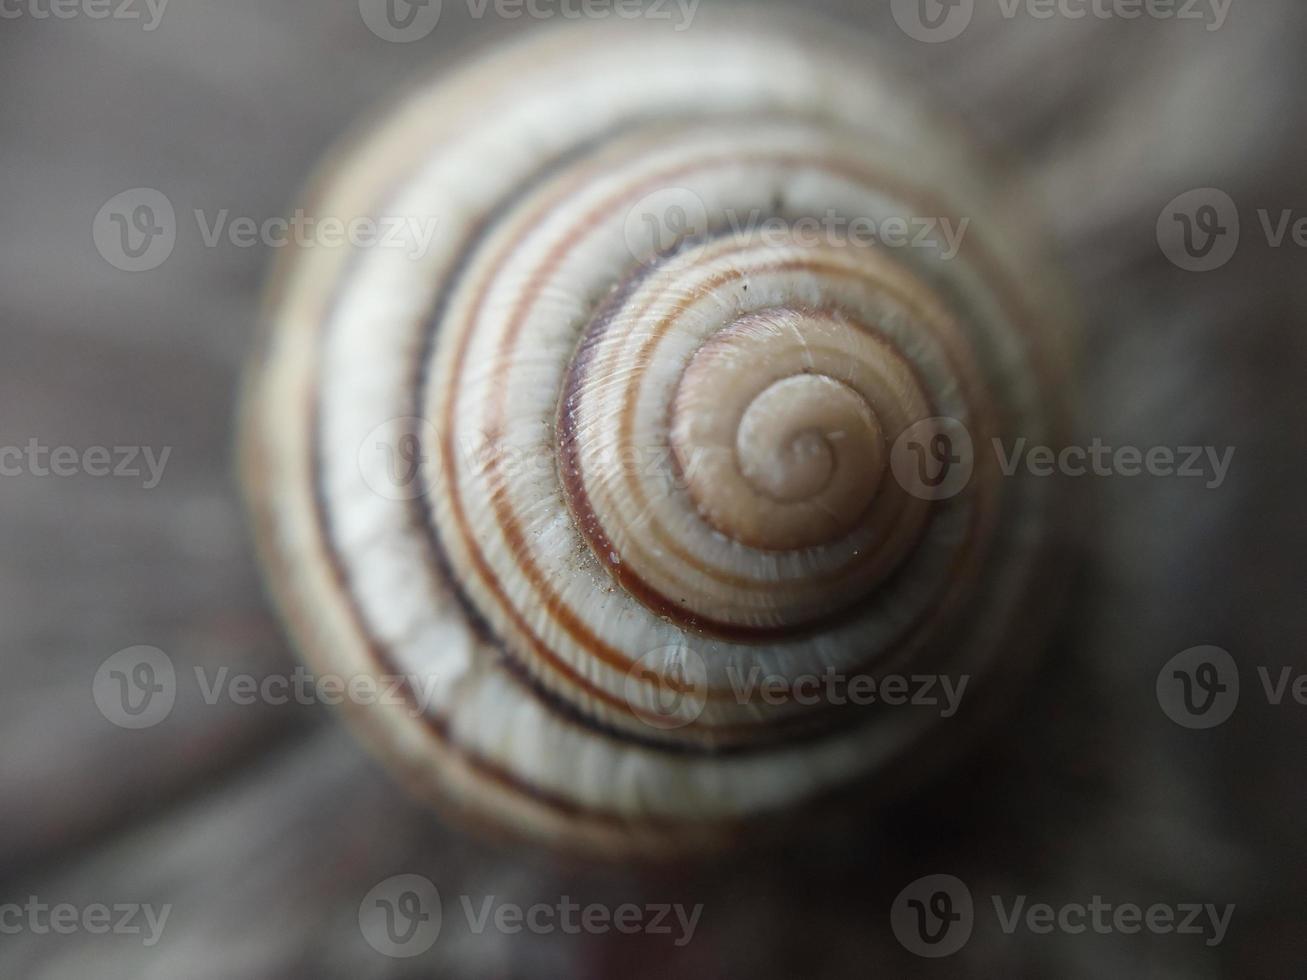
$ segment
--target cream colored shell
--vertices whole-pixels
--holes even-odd
[[[999,473],[992,440],[1055,441],[1064,391],[1064,298],[954,125],[923,110],[913,86],[881,71],[873,49],[791,24],[704,16],[684,33],[645,24],[548,31],[414,91],[342,155],[319,182],[308,209],[318,217],[436,222],[430,248],[304,247],[279,272],[268,335],[252,366],[243,429],[243,470],[271,583],[302,655],[320,672],[404,678],[404,702],[354,706],[367,739],[418,789],[484,824],[567,848],[606,854],[659,854],[730,842],[740,831],[894,767],[910,769],[927,735],[964,740],[973,716],[1024,663],[1051,586],[1048,547],[1057,503],[1052,483]],[[835,706],[741,692],[753,676],[793,683],[892,674],[968,677],[966,710],[954,718],[913,706]],[[972,440],[966,484],[944,495],[914,484],[904,440],[930,445],[938,418],[952,419]],[[887,219],[945,219],[966,231],[955,256],[940,238],[893,247],[831,236],[855,217],[882,229]]]

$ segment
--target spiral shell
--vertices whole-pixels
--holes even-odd
[[[969,678],[968,702],[988,703],[1029,658],[1035,610],[1047,604],[1056,497],[1050,482],[1003,475],[987,447],[998,437],[1055,443],[1064,415],[1066,306],[1055,275],[1023,234],[955,125],[933,117],[858,44],[739,15],[685,32],[590,26],[539,35],[414,92],[338,161],[318,184],[310,212],[340,218],[399,215],[438,222],[429,250],[304,248],[279,270],[269,333],[251,371],[244,423],[244,475],[272,585],[301,652],[320,672],[403,678],[404,703],[360,706],[354,714],[371,742],[419,790],[484,824],[585,852],[654,854],[731,842],[744,828],[911,761],[929,735],[962,724],[935,711],[797,697],[813,676],[948,675]],[[945,219],[967,231],[954,255],[938,235],[898,247],[802,232],[834,216],[842,220]],[[956,472],[915,475],[941,437]],[[740,689],[747,676],[772,679],[766,699]]]

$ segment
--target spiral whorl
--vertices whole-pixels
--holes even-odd
[[[814,675],[877,678],[888,672],[965,675],[976,697],[1025,658],[1014,641],[1040,578],[1053,511],[1047,486],[1001,474],[991,455],[976,451],[946,493],[919,483],[903,449],[946,419],[979,448],[1008,433],[1052,441],[1060,414],[1062,302],[1042,261],[991,197],[980,166],[952,128],[933,120],[851,45],[736,19],[674,37],[636,29],[559,31],[511,49],[411,96],[319,185],[323,213],[436,215],[440,228],[429,253],[307,251],[282,271],[269,341],[253,372],[245,426],[246,474],[274,587],[303,653],[318,669],[404,677],[410,705],[357,712],[369,739],[422,790],[511,830],[594,852],[665,851],[721,843],[742,820],[794,806],[899,761],[941,719],[935,714],[796,697]],[[917,219],[968,229],[957,243],[923,233],[902,248],[835,231]],[[739,683],[742,675],[767,677],[772,698]]]
[[[801,625],[839,604],[866,593],[899,562],[923,525],[927,508],[888,477],[889,446],[909,424],[933,414],[913,370],[880,326],[890,300],[877,276],[885,264],[870,250],[741,245],[729,235],[688,257],[674,257],[627,296],[621,308],[596,320],[571,366],[561,427],[569,503],[598,556],[619,555],[626,587],[644,593],[646,603],[694,627],[742,635]],[[644,447],[669,448],[667,467],[661,460]]]

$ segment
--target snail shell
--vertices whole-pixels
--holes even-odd
[[[995,437],[1056,442],[1065,388],[1065,301],[1037,246],[1030,245],[962,135],[846,40],[738,15],[682,34],[615,25],[553,31],[507,48],[408,96],[320,179],[309,212],[342,219],[396,215],[438,222],[429,250],[305,247],[278,271],[268,335],[251,368],[243,427],[243,469],[270,581],[301,654],[320,672],[403,678],[404,702],[354,706],[362,731],[415,789],[486,825],[583,852],[648,855],[724,844],[754,825],[913,761],[930,735],[960,723],[934,712],[792,696],[805,677],[943,674],[969,678],[969,701],[990,702],[1030,656],[1032,611],[1046,605],[1056,500],[1050,482],[1002,475],[988,446]],[[954,256],[939,238],[900,248],[799,234],[799,219],[944,218],[968,230]],[[915,469],[941,438],[961,476]],[[748,677],[780,679],[770,698],[741,692]]]

